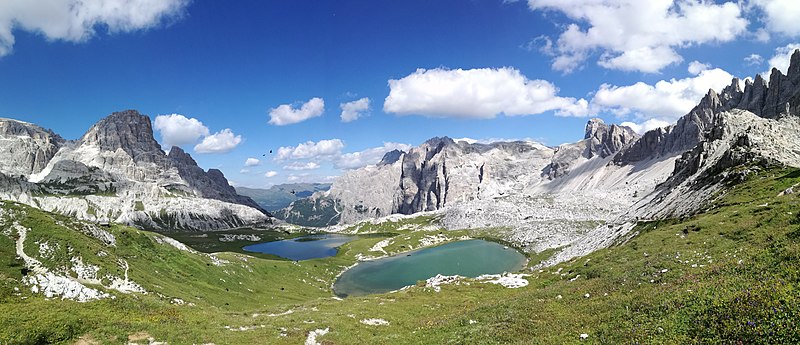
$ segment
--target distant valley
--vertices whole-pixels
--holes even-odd
[[[275,185],[265,189],[259,188],[236,187],[237,194],[249,197],[266,210],[272,212],[288,207],[293,202],[297,200],[309,197],[315,192],[326,191],[330,188],[330,183],[292,183],[288,184],[283,184]]]

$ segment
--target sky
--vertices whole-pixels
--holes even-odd
[[[768,77],[771,66],[786,71],[791,50],[800,47],[800,5],[793,0],[698,1],[694,0],[484,0],[390,1],[356,0],[307,1],[105,0],[4,0],[0,2],[0,116],[31,122],[53,130],[67,139],[78,139],[93,123],[115,111],[135,109],[151,117],[156,138],[165,150],[176,144],[191,154],[203,168],[219,168],[234,185],[262,188],[285,182],[326,182],[351,169],[377,163],[385,152],[395,149],[405,150],[437,135],[478,140],[534,140],[550,146],[581,140],[586,120],[596,116],[609,123],[629,125],[639,132],[670,124],[689,111],[710,88],[719,91],[735,77],[743,79],[761,73]]]

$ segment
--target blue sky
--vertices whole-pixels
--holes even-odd
[[[629,123],[641,130],[670,123],[689,109],[709,87],[717,88],[729,83],[732,76],[745,78],[768,70],[770,63],[783,65],[800,34],[797,5],[791,0],[757,0],[734,2],[583,0],[508,1],[498,0],[446,1],[239,1],[135,0],[113,14],[87,5],[77,10],[22,0],[9,0],[0,10],[0,116],[29,121],[51,129],[68,139],[77,139],[96,121],[116,110],[135,109],[150,116],[178,114],[155,123],[157,140],[179,143],[205,168],[218,167],[237,185],[260,187],[288,181],[324,181],[348,169],[376,162],[386,150],[416,145],[433,136],[467,137],[481,140],[529,138],[551,145],[580,140],[588,117],[600,117],[611,123]],[[368,98],[370,106],[353,121],[342,122],[340,104]]]

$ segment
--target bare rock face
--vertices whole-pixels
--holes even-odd
[[[570,170],[576,166],[596,157],[605,158],[617,153],[622,149],[628,147],[639,139],[639,135],[628,127],[613,125],[607,125],[600,119],[595,119],[588,120],[585,130],[584,139],[575,143],[564,144],[557,147],[551,163],[544,169],[543,174],[550,179],[558,178],[569,174]]]
[[[141,114],[134,110],[125,110],[127,111],[115,112],[101,120],[90,128],[79,141],[86,145],[95,145],[103,151],[110,151],[123,150],[136,162],[155,162],[160,161],[164,154],[160,146],[153,136],[153,131],[149,117]]]
[[[92,126],[78,141],[65,141],[56,135],[37,126],[11,120],[0,120],[0,133],[6,140],[0,141],[0,152],[10,153],[0,158],[0,172],[6,174],[0,194],[0,198],[18,201],[50,211],[71,214],[84,219],[99,221],[113,221],[157,229],[208,230],[238,226],[270,223],[270,215],[248,197],[238,195],[218,169],[204,171],[189,155],[179,148],[173,148],[167,156],[153,136],[150,118],[133,110],[113,113]],[[14,176],[22,176],[23,180],[10,178]]]
[[[396,149],[395,149],[384,154],[384,155],[378,165],[389,165],[393,164],[402,158],[402,157],[405,153],[406,152]]]
[[[383,217],[392,214],[411,214],[419,212],[438,210],[448,206],[481,199],[489,199],[504,195],[517,193],[530,184],[535,184],[543,180],[541,172],[553,157],[553,150],[541,144],[530,142],[501,142],[489,144],[469,143],[462,141],[457,142],[447,137],[436,137],[404,153],[399,151],[387,153],[380,163],[344,173],[334,182],[329,191],[315,193],[309,201],[297,202],[281,212],[291,216],[286,219],[300,219],[302,214],[324,207],[326,211],[325,221],[337,220],[343,223],[351,223],[369,218]],[[314,215],[308,214],[305,218],[311,219]],[[325,204],[320,200],[328,200]]]
[[[36,125],[24,122],[8,119],[0,119],[0,156],[0,172],[9,175],[21,175],[25,176],[42,171],[50,160],[65,142],[61,137],[49,130],[44,129]]]
[[[790,65],[785,75],[775,68],[771,69],[769,85],[759,74],[751,84],[748,80],[739,102],[735,99],[728,100],[724,103],[727,109],[739,109],[746,110],[760,117],[769,118],[776,118],[788,114],[798,115],[800,108],[800,50],[795,50],[790,59]]]
[[[217,169],[209,169],[207,172],[198,166],[195,160],[187,153],[179,147],[173,146],[168,155],[170,166],[174,166],[177,170],[179,175],[186,185],[171,185],[169,187],[195,193],[201,197],[240,204],[252,207],[266,213],[262,208],[249,197],[238,195],[234,187],[230,186],[223,173]]]
[[[722,110],[723,105],[718,94],[713,90],[709,90],[708,94],[689,113],[678,120],[676,124],[665,128],[658,128],[645,133],[642,138],[617,154],[614,159],[615,164],[625,165],[629,163],[674,155],[691,149],[701,141],[705,132],[710,131],[713,126],[714,114]]]
[[[622,148],[627,146],[640,137],[639,135],[629,127],[614,125],[607,125],[600,119],[595,118],[588,121],[586,126],[584,139],[589,141],[586,154],[586,158],[591,158],[595,156],[599,156],[604,158],[616,153]]]

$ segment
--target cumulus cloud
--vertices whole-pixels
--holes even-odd
[[[440,68],[428,70],[420,69],[409,75],[398,80],[389,80],[390,94],[385,98],[384,112],[402,115],[416,114],[437,117],[477,118],[484,119],[493,118],[500,113],[509,116],[538,114],[554,110],[560,115],[568,115],[583,116],[588,115],[588,101],[556,96],[559,90],[547,80],[530,80],[514,68],[503,67],[498,69],[486,68],[464,70],[462,69],[451,70]]]
[[[646,132],[656,128],[669,126],[671,123],[662,120],[656,119],[650,119],[640,123],[628,122],[623,122],[619,125],[629,127],[639,134],[642,134]]]
[[[155,118],[154,123],[154,129],[160,132],[162,146],[169,149],[173,146],[179,146],[196,143],[199,138],[209,134],[209,129],[201,122],[194,118],[188,118],[183,115],[178,114],[160,115]]]
[[[270,178],[274,177],[278,175],[278,172],[274,171],[267,171],[264,175],[265,177]]]
[[[320,168],[319,164],[315,162],[306,162],[308,163],[295,162],[282,167],[285,170],[301,171],[304,170],[312,170]]]
[[[701,73],[703,71],[710,69],[711,66],[708,64],[702,63],[696,60],[689,63],[688,68],[688,72],[693,75],[697,75]]]
[[[255,158],[247,158],[245,162],[245,166],[250,167],[254,166],[258,166],[260,164],[260,160]]]
[[[240,170],[240,174],[246,174],[250,173],[250,170],[245,168]]]
[[[344,147],[344,143],[339,139],[330,139],[328,140],[321,140],[317,142],[309,141],[296,145],[298,146],[281,147],[278,149],[275,158],[276,161],[280,161],[290,159],[296,159],[329,158],[340,155],[341,151]]]
[[[270,110],[269,112],[270,118],[269,123],[275,125],[280,126],[298,123],[314,117],[321,116],[324,111],[324,100],[321,98],[315,97],[304,103],[298,108],[296,108],[289,104],[284,104]]]
[[[363,116],[367,113],[370,107],[370,99],[365,97],[358,100],[339,104],[342,111],[340,117],[342,122],[349,122],[354,121]]]
[[[232,150],[241,143],[242,139],[240,135],[236,135],[229,129],[224,129],[212,135],[210,135],[205,137],[199,144],[195,145],[194,150],[199,153],[224,153]]]
[[[592,106],[612,111],[620,115],[635,114],[639,119],[656,117],[671,122],[689,112],[710,89],[718,91],[730,84],[733,76],[722,69],[715,68],[701,71],[697,76],[681,79],[662,80],[652,85],[641,82],[626,86],[613,86],[605,83],[597,90],[592,100]]]
[[[748,65],[760,65],[763,63],[764,59],[761,55],[757,54],[752,54],[747,57],[744,58],[745,63]]]
[[[380,147],[370,148],[362,151],[342,154],[334,162],[334,166],[339,169],[347,170],[360,168],[369,165],[373,165],[379,163],[380,161],[387,152],[397,149],[406,152],[411,149],[411,145],[391,142],[386,142]]]
[[[800,43],[792,43],[782,47],[776,48],[775,53],[768,61],[770,68],[776,68],[786,75],[790,63],[790,59],[792,54],[796,49],[800,49]],[[769,80],[771,72],[771,69],[761,73],[762,76],[767,80]]]
[[[155,27],[170,19],[179,17],[184,11],[190,0],[58,0],[54,1],[28,0],[2,0],[0,4],[0,56],[11,54],[15,41],[14,30],[22,30],[42,35],[49,40],[61,40],[71,42],[83,42],[94,36],[98,28],[104,28],[109,33],[131,32]]]
[[[573,22],[566,25],[549,50],[553,56],[552,68],[567,73],[578,69],[592,54],[601,53],[597,64],[610,69],[654,73],[669,65],[680,62],[682,58],[675,49],[687,46],[715,42],[728,42],[747,32],[748,20],[744,18],[740,6],[735,2],[717,3],[709,1],[664,0],[652,1],[609,0],[528,0],[529,9],[536,11],[552,11],[562,13]]]
[[[764,21],[769,30],[789,36],[793,36],[800,35],[800,9],[796,0],[752,0],[751,4],[760,7],[763,11],[765,15]]]

